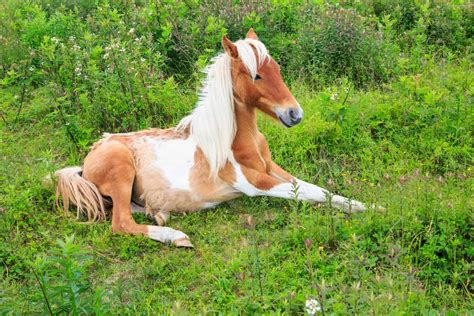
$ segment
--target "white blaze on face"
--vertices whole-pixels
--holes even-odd
[[[169,139],[157,140],[149,138],[146,140],[153,149],[156,158],[153,164],[160,170],[162,174],[170,184],[170,188],[190,191],[190,171],[194,164],[194,156],[196,149],[196,143],[191,138],[185,139]]]

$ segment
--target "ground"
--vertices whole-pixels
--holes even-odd
[[[189,234],[195,249],[182,249],[154,242],[146,238],[112,234],[109,221],[88,223],[55,207],[53,190],[42,182],[42,178],[64,165],[80,165],[86,151],[73,151],[65,133],[46,120],[32,118],[39,109],[27,107],[18,122],[1,123],[1,176],[0,220],[2,273],[0,303],[2,312],[20,313],[47,312],[46,296],[53,311],[64,309],[101,313],[211,313],[222,311],[233,313],[303,313],[306,300],[314,297],[328,314],[404,314],[435,313],[469,314],[473,310],[471,273],[473,250],[472,229],[473,191],[470,125],[462,119],[472,117],[472,100],[462,81],[472,82],[467,66],[453,69],[434,69],[441,74],[426,73],[425,90],[410,92],[407,77],[380,91],[355,92],[345,99],[348,88],[340,85],[321,92],[313,92],[303,87],[291,87],[307,114],[301,126],[287,130],[261,116],[258,123],[268,139],[276,161],[300,178],[361,201],[383,205],[386,209],[350,215],[332,209],[327,205],[316,206],[305,203],[262,197],[237,199],[212,209],[183,216],[172,216],[167,225]],[[442,120],[453,113],[458,103],[458,125],[465,129],[454,131],[458,138],[449,140],[450,131],[444,133],[454,119]],[[447,90],[433,105],[426,101],[434,88]],[[152,223],[147,217],[135,214],[136,221]]]

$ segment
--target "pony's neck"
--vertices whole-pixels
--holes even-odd
[[[251,143],[251,139],[256,139],[258,135],[258,130],[256,112],[255,108],[239,102],[234,100],[235,103],[234,108],[235,108],[236,130],[236,134],[234,139],[233,146],[241,146],[241,144]]]

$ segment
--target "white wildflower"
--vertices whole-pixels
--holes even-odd
[[[307,299],[306,302],[305,306],[307,314],[311,316],[315,315],[316,313],[321,311],[321,307],[319,302],[317,300],[313,299]]]
[[[108,59],[109,57],[109,53],[105,53],[103,56],[103,59]]]
[[[74,51],[78,51],[82,48],[76,44],[74,44],[72,48],[73,48]]]
[[[70,36],[69,39],[71,41],[75,41],[75,36]]]
[[[75,73],[79,76],[80,76],[82,72],[81,73],[82,70],[80,66],[77,66],[74,71],[75,71]]]
[[[120,52],[125,53],[126,49],[125,51],[125,48],[121,48],[120,51]]]
[[[146,60],[145,58],[140,58],[140,60],[143,64]]]
[[[336,94],[338,93],[335,93],[331,95],[330,99],[334,101],[335,100],[336,100],[338,95]]]
[[[29,69],[30,71],[34,71],[35,69],[34,65],[33,67],[32,65]]]
[[[56,37],[52,37],[51,40],[54,44],[58,44],[60,40],[57,38]]]
[[[133,35],[135,32],[135,28],[131,28],[128,32],[127,34],[129,35]]]

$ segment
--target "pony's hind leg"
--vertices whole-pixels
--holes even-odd
[[[153,212],[150,208],[141,206],[136,204],[137,203],[132,202],[131,205],[131,209],[132,213],[142,213],[155,220],[156,223],[160,226],[164,226],[169,217],[169,212],[165,211],[163,211]]]
[[[131,203],[132,188],[135,176],[135,170],[132,153],[124,144],[116,141],[111,141],[102,144],[91,152],[85,159],[83,174],[84,178],[94,183],[98,188],[101,194],[105,196],[109,196],[112,200],[112,231],[136,235],[145,235],[154,240],[166,243],[171,242],[177,246],[186,247],[193,247],[187,235],[180,231],[171,228],[148,225],[137,224],[132,216]]]
[[[157,212],[153,217],[156,222],[159,226],[164,226],[169,217],[169,212],[163,211],[159,211],[161,212]]]

